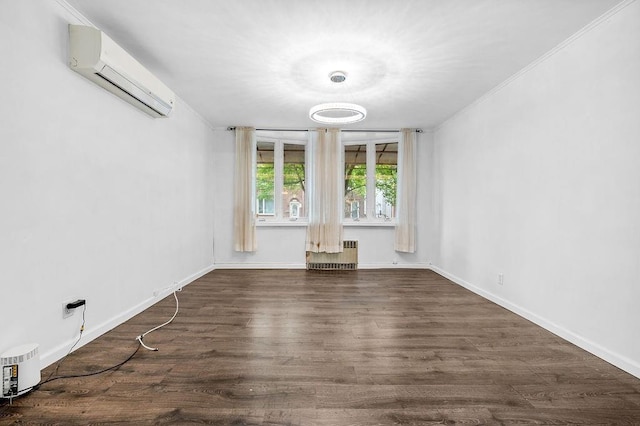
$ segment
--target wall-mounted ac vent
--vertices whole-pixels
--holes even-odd
[[[70,24],[69,29],[70,40],[69,47],[69,64],[70,68],[150,115],[154,117],[167,117],[172,111],[175,101],[175,94],[150,72],[105,34],[96,28],[80,25]]]
[[[358,263],[358,241],[343,241],[343,252],[339,253],[324,253],[306,252],[306,264],[307,270],[356,270]]]

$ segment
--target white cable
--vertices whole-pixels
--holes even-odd
[[[86,307],[86,301],[83,306],[82,319],[82,323],[80,328],[80,332],[78,338],[68,351],[65,356],[60,359],[57,364],[55,368],[51,373],[47,379],[41,384],[48,382],[51,378],[53,376],[58,372],[59,368],[62,363],[69,355],[78,344],[82,338],[85,327],[86,319],[85,321]]]
[[[158,351],[158,348],[149,347],[143,342],[143,338],[148,334],[161,328],[171,323],[176,317],[179,311],[179,301],[177,295],[177,291],[181,291],[176,289],[173,293],[176,303],[176,309],[174,315],[169,320],[164,323],[149,330],[141,335],[137,336],[136,340],[146,349],[152,351]]]

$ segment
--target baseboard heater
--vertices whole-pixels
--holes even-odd
[[[306,252],[306,266],[307,270],[356,270],[358,263],[358,241],[343,241],[343,252],[339,253],[325,253]]]

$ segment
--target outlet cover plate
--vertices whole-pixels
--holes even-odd
[[[73,315],[75,311],[75,309],[68,309],[66,308],[67,304],[74,302],[77,299],[71,299],[64,301],[62,304],[62,318],[65,319]]]

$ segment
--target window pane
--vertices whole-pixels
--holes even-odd
[[[274,193],[274,142],[265,142],[257,141],[256,169],[256,211],[259,216],[274,216],[275,212]]]
[[[344,185],[345,203],[344,217],[355,219],[366,217],[366,145],[345,145],[345,181]]]
[[[375,186],[376,190],[375,209],[375,213],[377,218],[391,219],[396,217],[396,202],[397,182],[398,142],[393,143],[388,143],[376,144],[376,161]]]
[[[292,219],[306,216],[306,210],[304,205],[305,195],[305,146],[297,144],[285,144],[283,146],[283,154],[284,158],[283,165],[283,189],[282,194],[283,198],[282,203],[284,211],[284,217]]]

